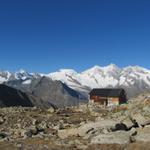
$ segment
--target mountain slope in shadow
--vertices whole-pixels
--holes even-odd
[[[21,91],[8,86],[3,84],[0,84],[0,106],[19,106],[30,107],[34,106],[32,102],[29,98],[27,94]]]
[[[52,104],[53,103],[43,101],[43,100],[29,93],[22,92],[22,91],[6,85],[2,84],[0,84],[0,107],[5,107],[18,106],[27,107],[31,107],[35,106],[43,108],[47,108],[51,107],[55,108],[57,107]]]

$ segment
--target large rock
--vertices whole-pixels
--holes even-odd
[[[150,126],[143,128],[139,128],[136,136],[135,137],[135,141],[138,142],[150,142]]]
[[[113,132],[105,134],[101,134],[97,136],[92,138],[91,143],[94,144],[126,144],[130,143],[130,133],[125,131],[115,131],[117,132]]]
[[[149,120],[150,122],[150,119],[143,116],[139,113],[136,113],[131,115],[133,121],[134,119],[138,124],[139,125],[145,125],[148,121]]]
[[[134,125],[133,122],[132,122],[130,117],[127,117],[121,121],[124,125],[125,124],[128,129],[132,127]]]
[[[4,118],[0,116],[0,125],[4,123],[6,121],[3,119]]]
[[[78,132],[78,129],[76,128],[72,128],[70,129],[58,130],[58,137],[62,139],[69,138],[67,137],[73,136],[77,136]]]
[[[94,130],[93,131],[101,129],[109,129],[115,126],[116,122],[112,120],[101,120],[97,122],[89,122],[83,125],[78,128],[78,132],[79,136],[84,136],[89,133],[90,133],[90,130]]]
[[[93,132],[96,132],[100,130],[103,130],[103,132],[107,132],[107,129],[109,129],[115,126],[116,122],[111,120],[100,120],[102,121],[94,122],[88,122],[85,124],[84,124],[77,128],[66,129],[62,130],[58,130],[58,136],[63,139],[68,138],[70,136],[78,136],[86,138],[89,138],[92,133],[93,135]]]

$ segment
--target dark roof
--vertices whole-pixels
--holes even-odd
[[[103,97],[119,97],[123,91],[123,93],[125,93],[124,89],[114,89],[116,88],[112,89],[108,89],[105,88],[101,89],[92,89],[92,91],[88,94],[93,95],[95,95]]]

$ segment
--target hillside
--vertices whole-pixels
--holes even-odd
[[[78,92],[70,88],[66,85],[64,84],[60,81],[54,81],[47,77],[43,76],[44,77],[40,77],[31,79],[30,84],[23,84],[24,81],[17,79],[19,80],[10,80],[4,84],[14,88],[22,91],[27,94],[37,98],[38,99],[43,101],[43,104],[45,107],[44,103],[49,103],[54,105],[58,107],[61,107],[74,106],[79,104],[79,102],[87,102],[87,100]],[[38,101],[39,100],[35,101],[38,102]]]

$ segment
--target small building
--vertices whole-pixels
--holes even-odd
[[[90,97],[90,101],[95,102],[93,103],[98,103],[105,106],[112,106],[122,104],[127,102],[126,93],[124,89],[118,89],[114,88],[110,89],[102,88],[104,89],[91,89],[93,90],[89,93]]]

